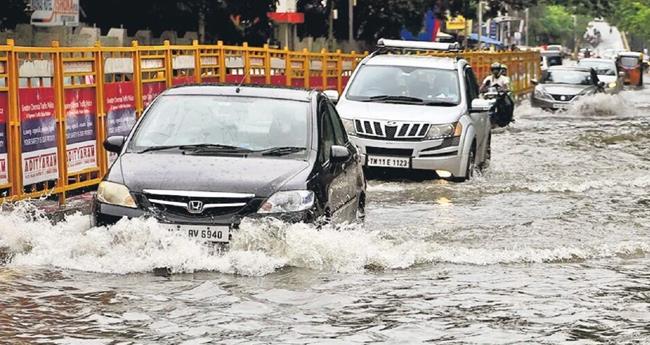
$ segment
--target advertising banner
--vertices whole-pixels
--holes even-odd
[[[106,83],[104,90],[106,109],[106,113],[107,137],[114,136],[127,136],[134,125],[136,121],[135,96],[133,82]],[[112,152],[109,156],[109,163],[111,163],[116,159],[117,155]]]
[[[154,82],[150,83],[143,83],[142,86],[143,93],[142,91],[143,105],[145,109],[160,93],[162,93],[166,88],[166,84],[163,82]]]
[[[34,11],[31,17],[31,24],[38,26],[79,26],[79,0],[31,0],[31,6]]]
[[[54,96],[54,90],[50,88],[19,89],[22,145],[22,162],[23,184],[28,185],[58,178],[58,166],[56,136],[56,126]]]
[[[73,173],[81,171],[85,169],[97,167],[96,140],[96,97],[95,90],[90,88],[82,89],[69,89],[65,91],[66,136],[66,145],[68,173]]]
[[[8,167],[7,146],[6,125],[8,117],[8,95],[4,92],[0,92],[0,184],[6,184],[8,181]]]

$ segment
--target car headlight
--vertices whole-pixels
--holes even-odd
[[[462,133],[462,126],[460,122],[455,123],[440,125],[431,125],[424,139],[430,140],[437,139],[446,138],[454,136],[460,136]]]
[[[536,88],[534,91],[534,97],[540,99],[554,100],[553,99],[553,97],[545,91],[541,89]]]
[[[116,183],[104,181],[99,184],[97,191],[97,199],[102,203],[114,205],[131,208],[137,208],[135,201],[126,186]]]
[[[303,211],[310,209],[314,204],[315,200],[315,196],[312,191],[302,190],[297,191],[285,191],[277,192],[274,194],[264,202],[257,213],[264,214],[282,213]]]
[[[613,82],[612,82],[608,84],[608,87],[611,88],[615,88],[617,87],[617,83]]]
[[[347,119],[341,118],[343,125],[348,135],[356,135],[356,131],[355,127],[354,120]]]

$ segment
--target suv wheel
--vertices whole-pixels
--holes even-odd
[[[474,177],[474,173],[476,170],[475,153],[476,149],[474,144],[469,153],[468,158],[466,172],[464,177],[457,177],[453,176],[451,180],[454,182],[462,182],[467,181],[473,178]]]
[[[485,151],[484,160],[479,166],[479,170],[482,172],[488,168],[489,168],[491,159],[491,134],[488,138]]]
[[[359,199],[359,200],[356,212],[356,221],[359,223],[363,224],[365,221],[366,216],[365,203],[365,196],[361,195]]]

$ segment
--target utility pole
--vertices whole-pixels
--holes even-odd
[[[477,15],[478,21],[478,48],[481,49],[482,37],[483,17],[483,6],[484,2],[479,0],[478,5],[478,11]]]
[[[348,34],[348,38],[349,42],[355,41],[354,40],[354,8],[356,0],[348,0],[348,11],[349,21]]]
[[[333,46],[334,36],[333,28],[334,22],[334,11],[335,11],[334,7],[335,1],[333,0],[329,0],[330,7],[328,23],[328,44],[330,49],[333,49],[334,45]]]
[[[525,10],[525,44],[528,48],[530,43],[529,38],[529,19],[530,21],[529,14],[530,10],[531,9],[527,8]]]

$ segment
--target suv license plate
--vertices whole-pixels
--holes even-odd
[[[410,158],[399,157],[377,156],[368,156],[367,166],[372,167],[382,167],[397,168],[410,169]]]
[[[560,109],[565,110],[569,108],[569,105],[567,104],[554,104],[551,106],[555,109]]]
[[[231,230],[229,226],[214,226],[192,225],[165,224],[170,231],[185,233],[190,238],[208,242],[227,243],[230,241]]]

